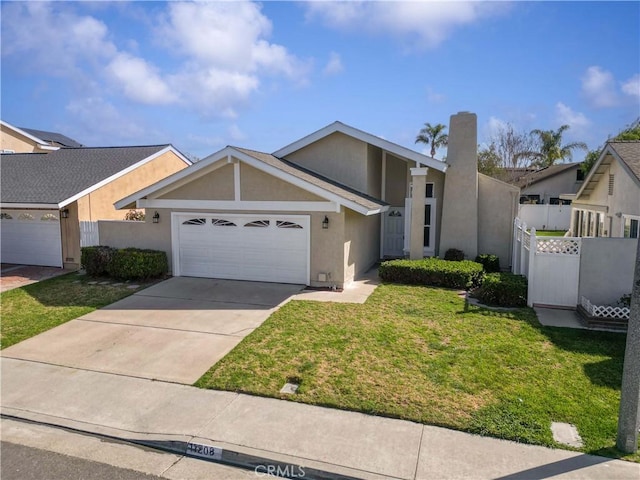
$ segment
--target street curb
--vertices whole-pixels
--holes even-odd
[[[301,463],[284,461],[252,454],[235,449],[227,448],[225,442],[219,442],[226,447],[205,443],[181,440],[141,439],[135,439],[109,434],[101,433],[39,420],[30,419],[0,412],[0,418],[32,424],[61,429],[71,432],[123,443],[141,446],[152,449],[218,464],[241,468],[255,472],[257,477],[263,477],[267,476],[294,479],[317,480],[358,480],[362,478],[311,467]]]

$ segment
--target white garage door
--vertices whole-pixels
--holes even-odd
[[[180,213],[173,216],[175,270],[178,275],[185,276],[307,284],[309,279],[309,238],[310,225],[308,216],[267,215],[189,214]]]
[[[2,263],[6,263],[49,266],[62,267],[62,255],[61,232],[59,214],[58,210],[4,210],[0,216],[0,231],[1,251],[0,258]]]

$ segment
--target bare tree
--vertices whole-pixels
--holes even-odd
[[[531,159],[528,153],[535,150],[535,139],[525,132],[516,131],[514,127],[510,124],[506,124],[497,128],[490,138],[489,147],[479,149],[479,158],[481,159],[489,157],[495,159],[491,164],[497,167],[487,172],[482,172],[483,165],[479,165],[479,171],[503,180],[511,182],[515,181],[523,172],[519,170],[530,165]]]

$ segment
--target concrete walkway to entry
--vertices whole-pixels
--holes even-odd
[[[2,351],[2,356],[12,358],[95,371],[188,384],[192,384],[258,326],[280,305],[303,288],[299,285],[175,277],[146,289],[106,307],[66,323]]]

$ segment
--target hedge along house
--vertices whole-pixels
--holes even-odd
[[[477,122],[475,114],[462,113],[451,117],[449,152],[447,164],[341,123],[336,122],[271,154],[235,147],[228,147],[175,174],[117,202],[116,209],[146,208],[149,214],[145,223],[99,222],[101,243],[115,247],[133,247],[159,249],[167,252],[174,275],[294,283],[323,287],[344,287],[381,258],[405,257],[418,258],[443,254],[449,248],[460,248],[471,259],[479,252],[496,254],[508,265],[510,252],[512,224],[516,211],[519,189],[477,173]]]
[[[8,263],[76,268],[80,267],[81,226],[93,226],[98,219],[123,219],[125,214],[113,208],[113,202],[122,197],[188,166],[192,163],[170,145],[154,146],[60,148],[49,153],[27,153],[1,154],[2,173],[0,195],[0,218],[1,262]]]

